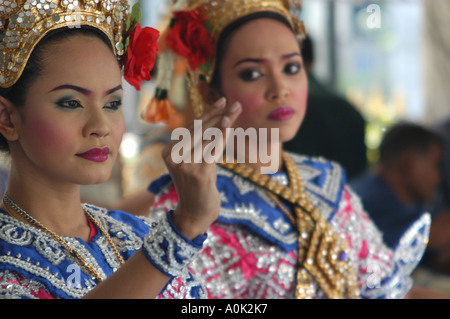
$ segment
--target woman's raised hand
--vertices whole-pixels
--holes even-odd
[[[173,215],[174,224],[187,238],[192,239],[206,232],[209,226],[217,219],[220,209],[220,199],[216,183],[217,179],[216,162],[205,161],[204,154],[209,154],[211,141],[203,138],[203,133],[210,128],[215,128],[220,131],[224,142],[214,151],[223,154],[226,143],[226,129],[231,127],[243,109],[238,101],[228,106],[225,98],[221,98],[203,114],[203,116],[194,121],[184,130],[190,138],[190,149],[183,156],[184,161],[173,157],[179,157],[175,150],[179,150],[179,141],[173,141],[165,147],[162,153],[163,158],[174,183],[178,196],[178,204]],[[197,157],[202,154],[201,160]],[[199,132],[201,127],[201,137]]]

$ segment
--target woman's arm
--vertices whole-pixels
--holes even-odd
[[[102,282],[95,288],[90,291],[84,298],[105,299],[105,298],[112,299],[141,299],[156,298],[161,291],[169,281],[170,277],[166,276],[149,262],[141,250],[133,255],[129,260],[106,280]]]

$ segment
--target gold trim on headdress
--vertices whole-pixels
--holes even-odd
[[[271,12],[279,14],[285,18],[299,39],[304,37],[305,33],[304,26],[299,17],[301,6],[301,0],[175,0],[172,10],[173,14],[173,21],[165,33],[166,45],[173,51],[188,60],[190,67],[187,73],[190,99],[191,104],[197,117],[203,113],[203,100],[198,91],[200,78],[210,83],[213,74],[218,40],[224,29],[232,23],[246,16],[261,12]],[[167,77],[159,72],[158,76]],[[187,30],[194,30],[190,35]],[[158,90],[168,90],[165,87]],[[208,39],[204,36],[206,32]]]
[[[33,50],[42,38],[51,31],[64,27],[77,28],[84,26],[90,26],[103,32],[109,39],[114,50],[116,57],[120,60],[125,52],[124,39],[127,18],[129,14],[129,8],[127,0],[0,0],[0,87],[7,88],[15,84],[21,75]]]

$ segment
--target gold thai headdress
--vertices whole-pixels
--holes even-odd
[[[301,0],[178,0],[173,3],[172,12],[172,19],[161,39],[163,49],[159,57],[158,71],[155,96],[151,103],[142,114],[143,118],[151,122],[163,120],[170,120],[167,116],[173,114],[167,101],[168,92],[170,84],[171,68],[173,64],[174,54],[185,58],[188,63],[187,79],[188,79],[190,102],[197,117],[203,113],[203,101],[198,91],[199,80],[211,81],[215,66],[216,51],[219,38],[223,31],[234,22],[252,14],[267,12],[279,14],[288,22],[294,32],[299,38],[303,38],[305,33],[304,26],[299,17],[301,6]]]
[[[15,84],[21,76],[32,53],[37,44],[51,31],[66,27],[75,29],[88,26],[101,31],[109,40],[118,60],[126,67],[127,61],[134,57],[127,57],[126,51],[130,41],[130,34],[142,31],[136,14],[130,12],[127,0],[0,0],[0,87],[7,88]],[[152,44],[157,51],[157,40],[158,32],[156,39],[152,39]],[[133,7],[133,11],[138,11],[139,2]],[[150,28],[145,28],[148,34]],[[152,29],[153,35],[157,31]],[[149,75],[144,79],[149,80]],[[140,41],[144,40],[143,36]]]

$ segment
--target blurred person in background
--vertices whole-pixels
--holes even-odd
[[[443,176],[442,171],[444,145],[442,137],[432,130],[417,124],[405,122],[401,122],[396,124],[387,131],[379,148],[380,158],[374,169],[354,180],[351,185],[360,196],[366,210],[382,232],[384,241],[392,248],[397,247],[400,236],[423,212],[427,211],[432,214],[429,243],[421,265],[436,270],[449,272],[450,258],[450,214],[442,209],[436,207],[440,187]]]

